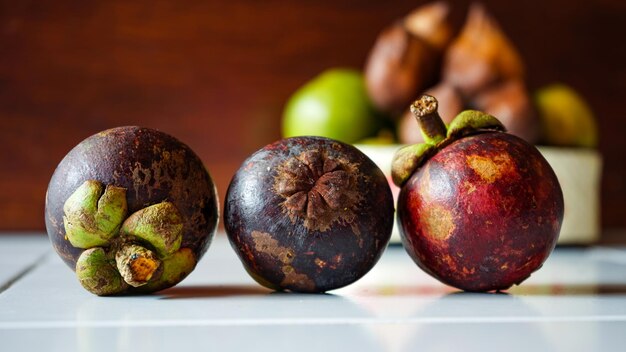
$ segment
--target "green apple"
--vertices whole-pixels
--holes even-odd
[[[539,112],[542,121],[543,137],[543,142],[549,145],[583,147],[593,148],[597,146],[598,136],[596,121],[592,111],[582,97],[578,94],[569,86],[562,84],[552,84],[538,90],[535,95],[535,103]]]
[[[307,135],[327,137],[348,143],[353,143],[367,137],[373,136],[380,127],[381,123],[366,92],[364,80],[362,73],[351,69],[330,69],[322,73],[297,90],[289,99],[283,112],[282,129],[283,136],[287,137]]]

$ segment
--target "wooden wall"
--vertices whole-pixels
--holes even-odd
[[[166,131],[184,141],[200,155],[212,173],[222,198],[233,173],[248,154],[279,137],[279,122],[283,103],[297,87],[324,69],[335,66],[361,68],[376,35],[386,25],[418,5],[422,1],[312,1],[103,1],[0,1],[0,230],[43,230],[43,211],[46,186],[57,163],[77,142],[100,130],[121,125],[142,125]],[[555,81],[565,81],[586,96],[598,116],[602,138],[600,148],[605,158],[602,199],[604,228],[626,227],[626,143],[625,132],[626,54],[626,7],[624,1],[491,1],[483,1],[521,51],[528,67],[530,88]],[[469,1],[454,2],[456,21],[460,23]]]

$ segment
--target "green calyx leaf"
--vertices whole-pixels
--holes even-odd
[[[398,187],[402,187],[415,171],[428,158],[436,151],[436,146],[426,143],[412,145],[406,146],[398,150],[395,154],[392,163],[392,180]]]
[[[87,180],[67,199],[63,207],[64,213],[63,221],[67,238],[74,247],[83,249],[106,245],[117,234],[121,224],[127,213],[126,192],[125,188],[108,185],[104,187],[102,183],[94,180]]]
[[[83,251],[77,260],[76,269],[76,274],[80,283],[85,289],[94,294],[101,296],[112,295],[123,292],[129,287],[126,283],[115,267],[111,262],[102,248],[97,247]]]
[[[134,213],[124,221],[120,230],[120,235],[128,237],[133,237],[141,242],[149,244],[157,253],[160,258],[164,258],[177,251],[180,247],[182,241],[183,225],[183,220],[181,215],[177,208],[170,202],[162,202],[142,209]]]
[[[500,121],[494,116],[475,110],[465,110],[457,115],[451,122],[448,127],[447,134],[448,139],[457,139],[467,135],[475,133],[479,131],[500,131],[505,132],[506,130]]]
[[[152,292],[173,286],[181,281],[192,272],[196,265],[196,259],[193,251],[189,248],[181,248],[166,258],[162,260],[161,264],[162,270],[160,275],[154,278],[145,285],[139,288],[139,292]]]

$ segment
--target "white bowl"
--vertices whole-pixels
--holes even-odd
[[[601,154],[594,150],[575,148],[563,148],[539,146],[539,150],[553,168],[561,185],[564,195],[565,209],[564,218],[559,238],[557,244],[591,244],[597,242],[600,237],[600,186],[602,162]],[[402,145],[365,145],[361,144],[356,146],[378,165],[387,177],[396,200],[399,188],[392,183],[390,174],[391,170],[391,162],[394,154]],[[399,243],[400,239],[397,224],[394,224],[391,242]]]

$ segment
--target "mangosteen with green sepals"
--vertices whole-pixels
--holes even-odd
[[[424,95],[411,106],[424,136],[425,143],[404,147],[397,152],[392,163],[392,178],[401,189],[397,205],[399,228],[404,247],[420,268],[444,283],[466,291],[493,291],[504,290],[523,281],[541,266],[555,246],[563,219],[564,207],[562,190],[553,170],[537,149],[523,140],[505,132],[501,123],[494,117],[478,111],[463,111],[446,128],[437,111],[437,101],[433,96]]]
[[[131,126],[110,129],[87,138],[71,150],[60,163],[52,176],[46,196],[45,220],[48,234],[54,248],[68,266],[73,269],[84,288],[97,295],[107,295],[154,292],[177,284],[189,274],[206,251],[217,228],[218,216],[218,200],[213,181],[198,156],[187,146],[171,136],[152,129]]]

